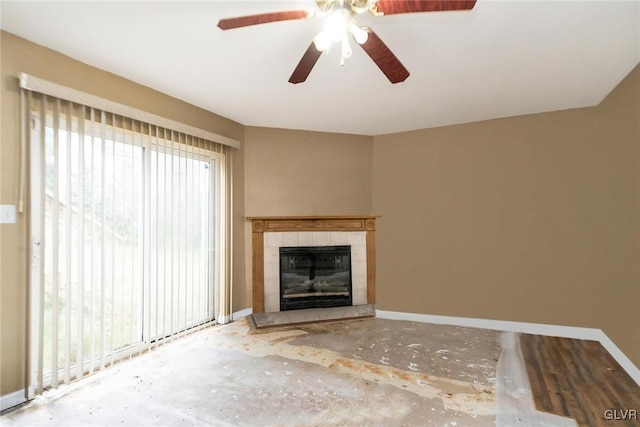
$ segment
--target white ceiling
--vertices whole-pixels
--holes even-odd
[[[321,57],[305,83],[295,85],[288,83],[289,76],[322,24],[317,20],[289,21],[223,31],[216,26],[219,19],[265,12],[314,8],[314,0],[284,1],[222,1],[178,2],[0,1],[2,29],[85,62],[150,87],[246,125],[373,135],[504,117],[597,105],[640,61],[640,1],[478,1],[473,11],[406,14],[377,17],[362,15],[358,23],[371,26],[412,73],[404,83],[391,85],[363,50],[354,45],[354,55],[340,68],[338,48]]]

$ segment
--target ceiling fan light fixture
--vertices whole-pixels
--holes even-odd
[[[349,31],[350,15],[348,9],[341,8],[331,13],[326,19],[325,24],[323,31],[335,42],[341,40],[344,35]]]
[[[317,50],[324,52],[328,52],[332,44],[341,40],[341,53],[340,64],[344,65],[345,59],[348,59],[352,54],[352,49],[349,40],[351,36],[358,44],[362,44],[366,42],[368,38],[368,32],[366,28],[358,26],[352,17],[352,13],[346,8],[340,8],[327,15],[323,30],[312,40]]]
[[[340,64],[344,66],[344,60],[349,58],[352,54],[352,49],[349,42],[349,37],[345,35],[342,40],[341,51],[341,60]]]
[[[328,52],[333,42],[327,35],[324,31],[323,31],[314,37],[313,42],[317,50],[323,52]]]
[[[366,42],[368,38],[368,31],[363,27],[359,27],[356,23],[352,21],[350,25],[350,31],[353,36],[353,37],[358,44],[362,44]]]
[[[347,10],[343,9],[339,9],[332,12],[326,17],[323,29],[313,40],[314,43],[317,49],[324,52],[328,51],[333,43],[342,40],[346,33],[348,35],[349,27],[349,14]]]

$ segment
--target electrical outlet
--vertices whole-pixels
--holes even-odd
[[[0,205],[0,224],[16,224],[16,205]]]

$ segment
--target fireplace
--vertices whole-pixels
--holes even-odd
[[[252,239],[253,314],[268,314],[269,322],[274,321],[276,312],[286,311],[283,318],[289,318],[296,313],[322,317],[338,315],[349,318],[351,311],[359,312],[358,317],[365,316],[363,312],[374,313],[375,295],[375,233],[376,215],[362,216],[266,217],[251,217]],[[344,257],[348,248],[349,256],[343,261],[341,257],[339,262],[350,267],[331,276],[332,282],[347,274],[349,278],[347,295],[343,284],[340,290],[336,284],[332,289],[329,280],[322,279],[318,286],[319,276],[328,276],[327,272],[319,271],[322,267],[316,258],[315,277],[312,277],[310,260],[296,261],[296,269],[292,269],[293,265],[287,265],[283,271],[296,274],[284,278],[296,278],[298,287],[291,286],[288,294],[282,295],[280,277],[281,269],[280,248],[287,255],[297,256],[290,251],[302,251],[297,255],[305,257],[309,248],[320,251],[320,257],[327,256],[325,263],[334,263],[336,256]],[[296,310],[302,303],[306,304],[310,301],[309,309]],[[297,296],[281,298],[292,293]],[[323,303],[316,302],[320,296]],[[308,286],[315,280],[314,287]]]
[[[308,247],[279,247],[280,265],[280,310],[286,310],[348,306],[352,306],[352,287],[351,246],[310,246]]]

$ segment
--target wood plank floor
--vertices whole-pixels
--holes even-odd
[[[599,342],[537,335],[520,334],[521,348],[529,377],[536,406],[538,410],[572,418],[576,420],[579,426],[640,426],[640,386],[628,375]]]

